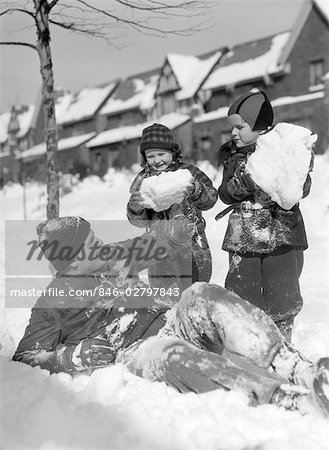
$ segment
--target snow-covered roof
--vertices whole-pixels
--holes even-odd
[[[35,109],[35,105],[25,106],[15,107],[15,113],[17,117],[18,125],[19,129],[17,133],[17,138],[23,138],[27,134],[31,127]],[[0,114],[0,143],[4,143],[8,138],[8,128],[12,114],[11,112],[7,112]]]
[[[95,138],[88,142],[87,147],[90,148],[97,147],[127,140],[135,139],[141,137],[143,129],[148,126],[155,122],[153,121],[146,122],[131,126],[120,127],[104,131],[96,136]],[[166,126],[172,130],[182,125],[190,120],[190,116],[176,113],[169,113],[171,114],[164,115],[155,121]]]
[[[27,109],[19,113],[17,113],[17,117],[19,125],[19,130],[16,137],[20,138],[24,137],[29,130],[31,126],[34,113],[35,109],[35,105],[31,105],[27,107]]]
[[[67,94],[57,100],[56,110],[57,118],[57,123],[61,124],[78,121],[87,118],[92,117],[111,93],[116,86],[116,82],[112,82],[104,86],[92,87],[85,87],[75,94]]]
[[[10,112],[7,112],[0,114],[0,143],[5,143],[8,137],[8,127],[11,115]]]
[[[158,75],[153,75],[148,78],[131,77],[121,82],[111,97],[107,101],[100,111],[100,114],[105,115],[109,115],[133,109],[140,109],[143,111],[151,110],[155,103],[154,96],[157,84]]]
[[[230,52],[225,55],[221,64],[217,69],[215,69],[203,86],[203,89],[207,89],[212,90],[250,80],[258,79],[278,72],[283,68],[278,63],[281,54],[290,36],[290,32],[284,32],[271,37],[235,46]]]
[[[328,21],[329,21],[329,1],[327,0],[314,0],[315,5],[316,4]]]
[[[182,55],[178,54],[168,54],[167,59],[181,88],[181,90],[177,92],[176,96],[177,100],[182,100],[192,98],[218,61],[222,54],[220,51],[215,53],[206,59],[202,59],[195,56]]]
[[[289,104],[297,103],[301,102],[314,100],[319,99],[324,97],[325,95],[323,91],[319,91],[314,93],[296,96],[287,96],[278,98],[270,101],[273,107],[281,106]]]
[[[211,112],[210,112],[202,114],[198,116],[193,119],[194,123],[208,122],[209,121],[220,119],[228,116],[227,115],[227,114],[229,107],[221,107]]]
[[[70,149],[75,148],[85,143],[97,134],[93,132],[87,134],[60,139],[58,142],[58,151],[62,151]],[[20,159],[25,159],[34,157],[39,156],[46,153],[46,143],[44,142],[21,152],[19,156]]]
[[[301,102],[314,100],[318,99],[323,98],[325,94],[322,90],[321,92],[312,93],[303,95],[295,96],[287,96],[278,98],[270,101],[273,107],[283,106],[289,104],[297,103]],[[213,111],[199,115],[193,119],[193,122],[196,123],[206,122],[219,119],[226,118],[229,107],[225,106],[226,107],[221,107]]]

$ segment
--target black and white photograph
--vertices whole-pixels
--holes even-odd
[[[0,448],[9,450],[329,450],[329,0],[0,0]]]

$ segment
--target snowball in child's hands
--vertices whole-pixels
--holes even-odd
[[[164,172],[157,176],[154,176],[144,179],[140,191],[143,198],[145,207],[150,208],[157,212],[169,209],[173,204],[182,202],[186,194],[186,188],[190,183],[191,179],[193,178],[190,171],[186,169],[180,169],[173,172]]]

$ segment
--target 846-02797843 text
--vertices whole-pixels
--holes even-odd
[[[118,296],[124,295],[127,297],[138,297],[149,296],[162,297],[169,296],[178,297],[180,294],[178,287],[174,288],[164,288],[140,287],[129,287],[122,289],[114,287],[102,287],[102,286],[97,289],[97,294],[101,296],[117,297]]]

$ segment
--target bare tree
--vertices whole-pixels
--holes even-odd
[[[171,34],[186,36],[196,32],[203,28],[209,19],[210,13],[216,2],[209,0],[200,1],[194,0],[99,0],[14,0],[1,3],[0,16],[5,16],[11,14],[24,14],[29,15],[36,30],[37,37],[36,44],[28,42],[0,42],[0,45],[16,45],[25,46],[37,51],[39,56],[42,87],[43,104],[45,123],[45,139],[47,151],[47,219],[58,217],[59,213],[59,180],[57,160],[57,134],[54,92],[54,76],[50,40],[50,24],[74,32],[104,39],[111,45],[115,45],[120,26],[128,26],[142,33],[160,36]],[[177,27],[174,20],[165,22],[165,18],[177,19],[182,18],[198,19],[196,24],[183,27]]]

